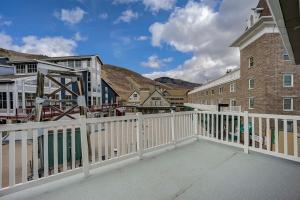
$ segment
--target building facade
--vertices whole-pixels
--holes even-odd
[[[4,122],[8,119],[24,119],[31,113],[35,105],[36,97],[37,75],[38,69],[53,69],[69,71],[77,71],[82,74],[84,81],[85,94],[86,102],[88,107],[95,106],[102,106],[101,69],[102,62],[98,56],[71,56],[69,57],[63,57],[49,58],[41,60],[30,60],[8,61],[6,58],[6,63],[0,65],[0,117]],[[46,78],[44,86],[44,93],[49,94],[58,89],[58,85]],[[73,99],[71,94],[63,90],[59,92],[55,95],[54,99],[58,100],[67,99]],[[67,84],[72,80],[67,77],[65,78],[56,78],[59,83]],[[70,103],[66,101],[56,104],[60,107],[68,107]],[[69,89],[73,89],[77,85],[75,84],[68,85]]]
[[[98,106],[100,107],[102,103],[102,99],[101,74],[101,66],[104,64],[98,55],[84,55],[82,56],[75,56],[53,57],[45,59],[43,60],[50,62],[51,62],[77,70],[86,70],[89,72],[85,75],[84,79],[86,84],[85,85],[85,90],[88,91],[87,104],[89,106]]]
[[[102,79],[102,105],[114,105],[118,104],[118,100],[119,94],[103,79]]]
[[[267,4],[265,0],[261,0],[256,8],[250,16],[248,22],[248,27],[244,33],[230,46],[240,48],[240,69],[227,74],[225,76],[210,82],[194,90],[189,93],[189,102],[198,104],[215,105],[236,106],[240,106],[242,111],[247,111],[255,113],[281,114],[296,115],[300,115],[300,99],[299,95],[300,89],[300,82],[297,77],[300,75],[300,70],[299,66],[293,65],[289,58],[285,47],[283,43],[277,26],[272,17]],[[230,78],[234,73],[236,78]],[[227,81],[220,81],[225,78]]]

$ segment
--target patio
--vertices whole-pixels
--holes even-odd
[[[172,150],[173,147],[167,147],[168,150],[162,153],[152,152],[144,155],[143,161],[135,158],[92,170],[91,175],[85,178],[80,174],[18,192],[2,197],[2,199],[7,199],[11,200],[16,199],[29,200],[68,199],[73,200],[86,199],[90,200],[95,199],[150,200],[171,199],[186,199],[190,200],[197,199],[285,199],[300,199],[300,175],[299,171],[300,167],[300,163],[295,162],[252,152],[245,154],[242,149],[214,143],[200,139],[199,141],[194,141],[188,145],[181,145]]]

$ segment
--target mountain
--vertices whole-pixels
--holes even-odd
[[[121,97],[123,100],[127,99],[132,92],[136,89],[143,88],[150,88],[156,86],[154,85],[159,85],[161,88],[166,89],[174,89],[173,87],[160,83],[145,77],[137,73],[127,69],[112,65],[106,64],[102,66],[102,78],[112,86],[118,93]]]
[[[190,82],[179,79],[177,79],[166,77],[161,77],[154,80],[163,84],[173,88],[176,89],[174,88],[183,89],[192,89],[196,87],[201,86],[201,84],[195,83]]]
[[[1,48],[0,49],[0,57],[7,57],[11,59],[12,60],[29,59],[40,59],[47,58],[47,56],[43,55],[31,54],[18,52],[14,51]]]

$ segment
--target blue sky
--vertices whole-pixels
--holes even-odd
[[[99,54],[104,62],[125,67],[151,78],[162,76],[169,76],[195,82],[204,82],[221,74],[229,67],[233,68],[238,66],[238,55],[236,51],[228,48],[229,44],[237,37],[244,28],[243,24],[247,17],[247,12],[255,4],[255,0],[243,0],[241,4],[234,0],[138,0],[30,0],[2,0],[0,10],[0,47],[31,53],[40,53],[55,56],[75,54]],[[234,16],[227,7],[231,4],[240,9]],[[235,16],[239,18],[229,22],[221,18]],[[215,42],[220,45],[217,48]]]

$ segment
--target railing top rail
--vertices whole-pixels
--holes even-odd
[[[14,124],[9,124],[1,125],[0,128],[0,132],[7,131],[12,131],[27,130],[32,129],[47,128],[51,128],[55,129],[56,127],[75,126],[80,126],[80,119],[75,119],[77,120],[64,120],[58,121],[40,122],[33,122]]]
[[[251,117],[266,118],[275,119],[292,120],[300,120],[300,116],[298,115],[287,115],[269,114],[252,113],[248,113],[248,116]],[[213,114],[231,115],[238,116],[245,116],[245,112],[232,112],[224,111],[226,112],[220,111],[222,112],[214,111],[198,111],[198,113]]]
[[[130,115],[128,116],[109,117],[95,118],[87,118],[87,123],[98,123],[109,122],[120,121],[129,120],[133,120],[137,119],[137,116],[135,115]]]

